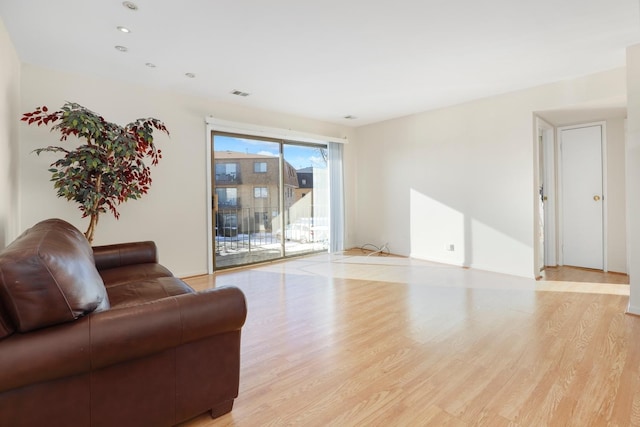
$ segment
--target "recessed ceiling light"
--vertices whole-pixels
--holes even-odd
[[[128,48],[124,46],[118,45],[117,46],[116,44],[115,49],[121,52],[127,52],[128,50]]]
[[[134,3],[129,1],[125,1],[121,4],[123,4],[123,6],[130,10],[134,11],[138,10],[138,6]]]
[[[344,119],[351,120],[357,119],[357,117],[352,115],[347,115],[343,117]]]
[[[118,26],[117,29],[122,32],[125,33],[130,33],[131,31],[127,28],[122,26]]]
[[[190,73],[185,73],[185,76],[189,78],[194,78],[197,76],[193,73],[192,73],[188,72]]]
[[[234,95],[245,97],[250,95],[250,93],[237,90],[233,90],[233,91],[229,92]]]
[[[145,65],[150,68],[156,68],[156,65],[150,62],[147,62]]]

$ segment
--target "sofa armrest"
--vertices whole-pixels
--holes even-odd
[[[99,271],[123,266],[147,263],[158,263],[157,248],[153,241],[144,241],[142,242],[132,242],[92,247],[96,267]]]
[[[88,316],[71,322],[26,333],[16,333],[0,341],[0,392],[2,392],[31,384],[53,380],[77,374],[89,372],[91,368],[90,337]]]
[[[124,307],[93,314],[90,318],[91,324],[91,360],[93,368],[101,368],[131,359],[147,356],[183,344],[218,334],[240,330],[246,318],[246,302],[243,293],[236,287],[228,287],[207,290],[202,292],[179,295],[135,306]]]
[[[246,318],[246,303],[243,293],[236,287],[213,289],[198,293],[184,294],[134,306],[93,313],[76,321],[23,334],[15,334],[1,341],[0,362],[0,392],[32,384],[85,373],[132,359],[143,357],[210,336],[240,330]]]

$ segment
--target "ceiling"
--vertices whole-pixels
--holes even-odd
[[[623,66],[626,46],[640,42],[639,0],[549,0],[527,1],[501,0],[193,0],[132,0],[139,8],[133,12],[119,0],[0,0],[0,15],[22,62],[45,67],[114,79],[210,98],[217,101],[280,112],[350,126],[359,126],[476,99]],[[245,97],[230,94],[235,90],[251,94]],[[118,25],[131,29],[129,34],[117,30]],[[128,48],[127,52],[117,51],[116,45]]]

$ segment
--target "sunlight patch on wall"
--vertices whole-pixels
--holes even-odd
[[[508,274],[519,275],[531,268],[530,260],[533,259],[533,248],[517,239],[478,220],[471,219],[469,235],[472,243],[467,259],[469,267],[485,270],[498,271]]]
[[[465,259],[465,219],[462,213],[411,188],[410,193],[410,256],[415,258],[457,265],[464,265]]]
[[[414,258],[443,263],[522,276],[522,272],[530,270],[530,260],[534,258],[532,247],[505,233],[460,211],[415,190],[410,189],[410,256]]]

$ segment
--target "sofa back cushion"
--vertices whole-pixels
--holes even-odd
[[[103,282],[95,266],[92,249],[83,234],[69,223],[58,219],[41,221],[26,231],[0,253],[0,295],[2,302],[18,331],[24,332],[73,320],[96,310],[104,310],[109,308],[109,302]]]

